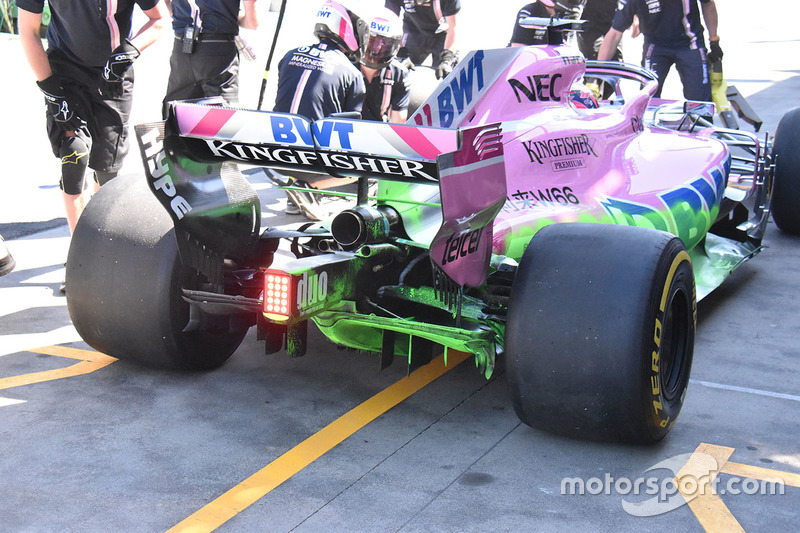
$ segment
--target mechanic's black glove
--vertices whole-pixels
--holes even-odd
[[[719,39],[714,40],[710,40],[710,51],[707,56],[707,61],[710,63],[715,63],[723,58],[723,52],[719,44]]]
[[[440,61],[439,64],[436,68],[436,79],[444,79],[453,69],[457,62],[455,54],[450,49],[443,49],[439,57]]]
[[[127,71],[138,57],[140,53],[138,49],[126,39],[122,44],[115,49],[109,57],[103,69],[103,86],[101,90],[104,96],[114,98],[119,98],[123,92],[123,80]]]
[[[409,71],[413,71],[417,69],[413,62],[410,58],[406,57],[407,58],[398,58],[403,66],[405,66]]]
[[[45,97],[47,108],[47,112],[54,120],[57,126],[66,131],[75,131],[80,129],[86,123],[76,113],[74,105],[68,101],[60,82],[53,74],[46,79],[41,81],[36,82]]]

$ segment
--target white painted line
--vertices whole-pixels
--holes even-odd
[[[741,392],[775,398],[800,402],[800,396],[763,390],[716,383],[692,379],[689,382],[705,386],[711,388]]]
[[[1,397],[0,398],[0,408],[7,406],[23,403],[27,403],[26,402],[25,400],[17,400],[9,398]]]
[[[0,335],[0,357],[24,351],[28,351],[33,347],[64,344],[81,341],[82,340],[73,326],[71,324],[46,332],[3,335]]]

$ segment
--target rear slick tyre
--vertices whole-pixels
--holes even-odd
[[[785,114],[780,121],[776,131],[773,152],[776,167],[771,209],[773,220],[781,231],[793,235],[800,235],[800,212],[798,208],[800,204],[800,149],[800,108],[794,108]]]
[[[120,359],[157,367],[205,370],[220,366],[231,356],[245,336],[248,329],[228,316],[196,316],[199,326],[189,329],[189,306],[181,297],[181,288],[200,288],[201,275],[181,265],[171,219],[149,190],[143,177],[120,176],[100,188],[81,215],[71,241],[67,262],[66,284],[68,308],[73,324],[84,341],[96,350]]]
[[[663,232],[644,228],[596,224],[569,223],[547,226],[536,234],[523,255],[512,289],[506,332],[507,377],[515,411],[521,420],[532,427],[564,435],[591,440],[649,443],[661,440],[672,427],[682,407],[692,362],[696,317],[695,285],[690,259],[680,239]]]

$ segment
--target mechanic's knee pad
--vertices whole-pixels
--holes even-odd
[[[71,195],[82,194],[85,184],[85,174],[88,164],[90,148],[86,141],[78,135],[73,137],[66,137],[61,144],[59,151],[59,155],[61,159],[61,176],[60,187],[64,193]]]

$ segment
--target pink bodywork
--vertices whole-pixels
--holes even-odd
[[[496,122],[502,123],[507,191],[506,205],[496,218],[494,229],[494,253],[515,255],[512,242],[514,236],[527,235],[528,239],[542,224],[582,220],[622,222],[611,207],[617,200],[650,208],[663,215],[665,228],[678,236],[682,232],[673,213],[677,206],[666,204],[662,197],[666,191],[679,191],[699,179],[705,182],[688,188],[687,197],[690,203],[701,202],[703,211],[712,212],[721,202],[728,151],[724,144],[701,134],[686,134],[654,127],[645,127],[644,116],[656,87],[655,81],[646,85],[622,106],[602,106],[597,109],[578,109],[570,104],[569,93],[574,83],[580,81],[585,71],[585,60],[576,49],[567,47],[534,46],[472,52],[459,63],[458,67],[410,119],[408,123],[461,128]],[[713,221],[709,215],[706,227],[695,231],[698,241]]]

